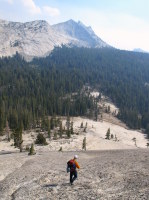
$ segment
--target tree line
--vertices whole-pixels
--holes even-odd
[[[110,98],[120,109],[118,117],[126,123],[131,128],[137,129],[144,128],[149,136],[149,55],[147,54],[105,48],[99,49],[73,48],[68,48],[63,46],[62,48],[55,48],[51,54],[45,58],[35,59],[32,62],[28,63],[17,54],[12,58],[4,58],[0,59],[0,128],[1,132],[5,127],[7,119],[8,120],[10,128],[15,129],[19,124],[23,123],[23,128],[26,129],[34,125],[39,118],[49,115],[68,115],[72,116],[85,115],[91,110],[96,109],[96,104],[92,98],[88,95],[84,95],[81,91],[82,87],[87,84],[94,88],[98,89]]]

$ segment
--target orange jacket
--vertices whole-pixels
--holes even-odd
[[[80,167],[78,163],[75,159],[73,159],[75,164],[78,169],[80,169]]]

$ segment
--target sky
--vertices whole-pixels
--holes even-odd
[[[0,19],[9,20],[9,21],[26,22],[34,20],[44,20],[48,21],[50,25],[66,21],[72,19],[76,21],[80,21],[87,26],[91,26],[95,33],[103,40],[107,43],[114,47],[121,49],[128,50],[132,50],[135,48],[140,48],[144,50],[149,52],[149,0],[0,0]]]

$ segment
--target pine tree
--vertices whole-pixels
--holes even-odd
[[[68,138],[72,137],[71,136],[70,125],[70,118],[71,117],[67,116],[66,126],[67,128],[66,133]]]
[[[66,133],[68,138],[72,137],[71,136],[71,134],[70,130],[67,130]]]
[[[106,139],[110,140],[110,128],[107,130],[106,136],[105,140]]]
[[[0,108],[0,134],[1,136],[4,128],[4,113],[3,109]]]
[[[147,135],[147,136],[149,140],[149,125],[148,123],[145,131]]]
[[[10,142],[10,138],[11,140],[10,135],[10,131],[8,121],[6,121],[6,128],[5,128],[7,136],[8,142]]]
[[[17,129],[18,125],[18,115],[16,111],[14,110],[10,113],[9,120],[9,124],[11,129],[13,130]]]
[[[48,137],[51,138],[51,131],[49,127],[48,133]]]
[[[98,119],[98,110],[97,101],[96,99],[95,112],[95,121],[99,120]]]
[[[61,138],[62,138],[63,132],[62,122],[60,121],[59,133],[60,137]]]
[[[74,134],[73,127],[73,122],[71,122],[70,133],[70,134]]]
[[[107,108],[107,112],[110,113],[110,109],[111,110],[109,105]]]
[[[82,150],[85,150],[86,152],[86,137],[84,137],[82,145]]]
[[[83,122],[81,122],[80,128],[83,128]]]
[[[20,136],[19,147],[21,153],[23,149],[23,138],[22,134],[23,128],[23,124],[21,120],[19,127],[20,131]]]
[[[36,153],[34,148],[34,144],[32,144],[30,149],[28,155],[35,155]]]
[[[52,116],[50,120],[50,125],[52,131],[54,128],[54,118]]]
[[[14,132],[14,146],[19,148],[20,150],[21,153],[23,149],[23,143],[22,130],[22,126],[20,125]]]
[[[87,128],[88,123],[86,122],[85,128],[86,127]]]
[[[70,116],[67,116],[66,125],[68,131],[70,128]]]

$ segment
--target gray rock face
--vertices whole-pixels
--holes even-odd
[[[6,21],[1,20],[0,23],[0,43],[2,44],[0,47],[0,55],[3,56],[10,56],[16,53],[17,50],[20,54],[23,54],[31,56],[43,56],[54,48],[54,46],[58,46],[62,44],[63,43],[68,43],[68,41],[66,37],[60,35],[45,21],[36,21],[25,23],[8,22]]]
[[[90,48],[90,47],[94,48],[109,47],[110,47],[109,45],[104,42],[98,37],[95,34],[91,27],[87,27],[81,22],[79,21],[78,23],[74,22],[76,21],[70,20],[69,21],[55,25],[52,26],[55,30],[63,35],[67,36],[70,39],[70,43],[75,46],[81,46]]]
[[[107,47],[111,47],[96,36],[91,27],[87,27],[80,22],[76,23],[75,21],[71,20],[66,22],[51,26],[45,21],[41,20],[23,23],[15,22],[11,22],[3,20],[0,20],[0,56],[12,56],[17,52],[23,55],[33,57],[35,56],[40,57],[44,56],[48,54],[52,51],[55,46],[68,45],[66,46],[91,47],[96,48]]]
[[[73,187],[69,183],[69,174],[66,173],[66,164],[69,159],[71,159],[76,152],[39,152],[34,156],[27,156],[27,153],[16,153],[5,155],[0,155],[0,172],[3,173],[3,167],[8,168],[10,173],[0,182],[0,200],[36,200],[41,199],[56,200],[61,199],[65,200],[69,199],[74,200],[116,200],[148,200],[149,194],[149,163],[148,150],[121,150],[117,151],[103,151],[81,152],[77,152],[79,157],[78,161],[82,169],[78,170],[78,180],[75,181]],[[13,168],[17,161],[21,164],[17,168]]]

